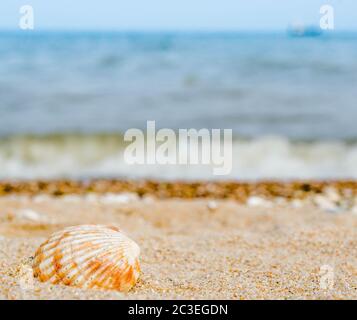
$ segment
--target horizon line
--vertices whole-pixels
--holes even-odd
[[[62,32],[75,33],[139,33],[203,33],[207,34],[232,33],[258,33],[260,34],[285,33],[289,30],[289,26],[285,27],[287,28],[281,29],[214,29],[204,29],[206,28],[198,29],[177,29],[169,28],[165,29],[153,28],[148,29],[142,28],[124,28],[116,29],[102,28],[98,29],[84,28],[37,28],[30,30],[23,30],[19,28],[4,28],[0,27],[0,32],[13,32],[34,33],[38,32],[49,33],[58,33]],[[342,29],[340,30],[322,30],[322,32],[329,34],[353,33],[357,33],[357,29]]]

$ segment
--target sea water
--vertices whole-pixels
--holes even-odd
[[[168,179],[210,179],[214,178],[245,179],[276,178],[357,178],[357,34],[329,34],[313,38],[295,38],[283,33],[203,33],[37,32],[0,32],[0,178],[149,177]],[[216,128],[233,130],[233,167],[230,176],[214,177],[210,167],[197,165],[193,166],[156,165],[128,166],[123,159],[123,134],[130,128],[146,129],[147,120],[155,120],[157,128],[185,129]]]

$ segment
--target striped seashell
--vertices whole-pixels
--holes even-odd
[[[82,225],[66,228],[51,235],[49,239],[40,246],[35,255],[33,263],[34,276],[43,282],[48,281],[54,284],[61,284],[83,288],[90,288],[116,290],[125,292],[129,291],[136,282],[140,273],[140,268],[138,258],[140,251],[139,246],[116,228],[100,225]]]

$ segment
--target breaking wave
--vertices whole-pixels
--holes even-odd
[[[231,175],[225,176],[213,176],[213,166],[209,165],[129,165],[123,160],[125,145],[122,134],[58,134],[41,136],[18,136],[4,137],[0,139],[0,179],[10,179],[93,178],[99,177],[122,178],[197,179],[264,179],[271,178],[275,179],[310,178],[322,179],[331,178],[357,178],[357,142],[333,141],[294,141],[278,136],[268,136],[251,139],[235,138],[233,142],[233,159]]]

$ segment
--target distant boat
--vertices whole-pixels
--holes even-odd
[[[316,37],[321,35],[322,34],[322,30],[318,27],[314,26],[294,25],[288,28],[288,34],[293,37]]]

